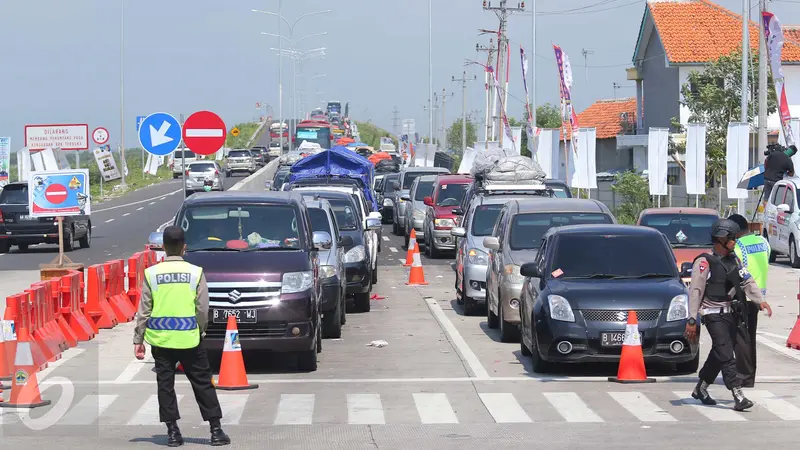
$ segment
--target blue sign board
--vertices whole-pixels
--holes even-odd
[[[136,127],[137,133],[138,133],[144,120],[145,120],[147,116],[136,116]]]
[[[77,170],[45,171],[35,171],[30,173],[28,182],[29,202],[29,214],[31,218],[79,215],[87,215],[91,214],[89,194],[89,174],[87,168]]]
[[[176,150],[180,144],[182,136],[181,128],[180,124],[176,118],[166,113],[153,113],[146,117],[141,123],[138,133],[140,143],[145,150],[150,153],[159,156],[164,156],[169,154]]]

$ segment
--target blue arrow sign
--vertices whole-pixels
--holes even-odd
[[[137,134],[141,128],[141,126],[143,122],[146,118],[146,116],[136,116],[136,126]]]
[[[176,150],[180,145],[182,133],[180,124],[176,118],[166,113],[153,113],[146,117],[141,123],[138,133],[140,143],[145,150],[150,153],[159,156],[164,156],[169,154]]]

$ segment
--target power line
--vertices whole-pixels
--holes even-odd
[[[545,11],[536,13],[537,16],[565,15],[588,14],[618,9],[629,6],[644,3],[646,0],[637,0],[623,4],[605,8],[588,10],[590,8],[597,6],[601,6],[619,0],[609,0],[601,2],[595,4],[577,8],[557,11]],[[524,13],[519,15],[531,16],[531,13]],[[779,0],[772,0],[777,1]]]

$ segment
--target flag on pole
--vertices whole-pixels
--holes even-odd
[[[562,108],[562,123],[570,123],[570,140],[575,141],[577,135],[577,131],[579,127],[578,119],[573,107],[571,99],[572,75],[570,62],[566,53],[557,45],[553,45],[560,77],[560,84]],[[573,142],[573,151],[575,151],[575,146]],[[565,132],[565,141],[567,137]]]
[[[488,69],[490,72],[494,82],[496,90],[495,95],[499,99],[500,111],[501,117],[505,133],[508,138],[512,143],[512,147],[516,152],[516,147],[514,141],[513,136],[505,110],[505,106],[503,102],[503,98],[496,74],[492,66],[488,66]]]
[[[522,76],[525,93],[525,105],[528,115],[526,127],[527,141],[527,147],[533,157],[538,160],[536,149],[537,149],[537,139],[539,134],[539,130],[533,122],[532,105],[531,107],[527,82],[528,60],[526,55],[522,46],[520,46],[520,50],[522,69]]]
[[[784,77],[781,66],[782,60],[782,48],[784,43],[783,32],[776,16],[770,12],[764,11],[762,17],[769,58],[776,94],[778,98],[778,111],[787,146],[795,145],[794,136],[791,129],[791,117],[784,84]]]

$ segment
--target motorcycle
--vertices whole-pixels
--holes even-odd
[[[204,183],[203,188],[205,192],[210,192],[213,190],[214,184],[214,180],[208,177],[206,177],[204,181]]]

